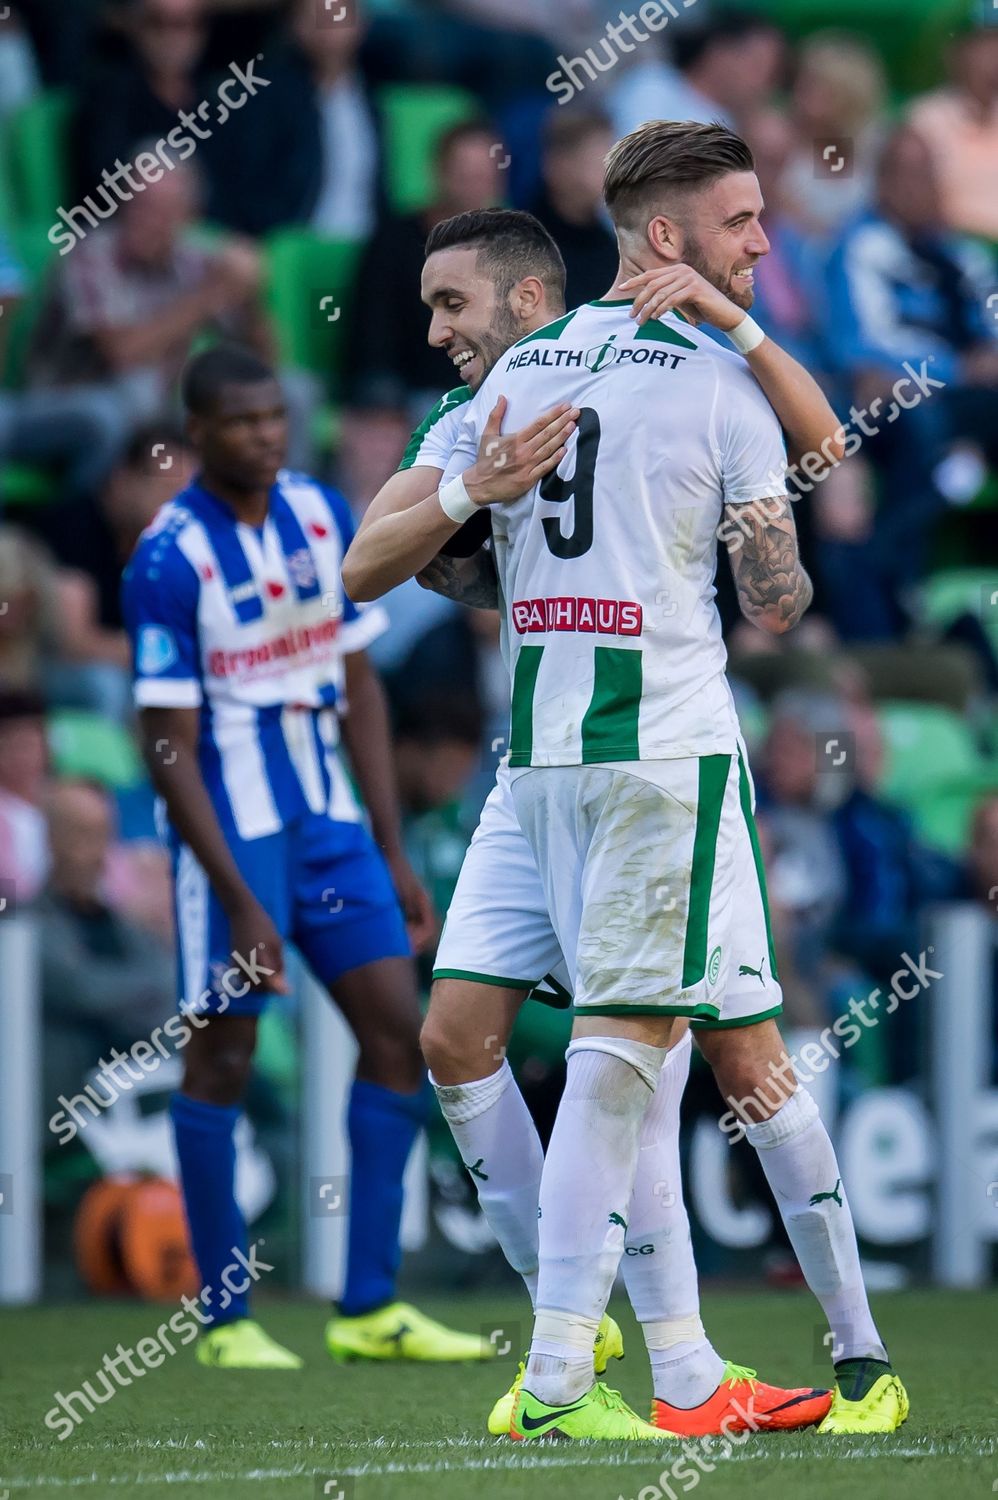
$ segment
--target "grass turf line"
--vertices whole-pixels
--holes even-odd
[[[550,1444],[521,1447],[487,1437],[483,1420],[492,1401],[509,1383],[530,1323],[525,1298],[499,1294],[421,1302],[426,1310],[469,1330],[504,1328],[516,1352],[488,1366],[332,1365],[322,1347],[325,1310],[317,1304],[260,1300],[259,1315],[270,1332],[306,1357],[305,1371],[258,1375],[202,1370],[186,1348],[118,1394],[62,1443],[43,1424],[56,1392],[76,1389],[98,1369],[104,1354],[152,1335],[173,1309],[120,1303],[90,1303],[0,1312],[0,1490],[18,1496],[137,1496],[144,1500],[309,1500],[331,1479],[345,1500],[484,1500],[591,1500],[652,1500],[659,1476],[675,1453],[641,1444],[584,1447]],[[753,1437],[699,1481],[705,1499],[738,1493],[738,1500],[847,1500],[860,1488],[899,1500],[936,1500],[944,1484],[957,1495],[990,1494],[998,1478],[998,1394],[980,1378],[990,1369],[998,1295],[916,1292],[880,1298],[875,1307],[894,1359],[912,1397],[913,1415],[898,1435],[884,1439],[821,1439],[814,1432]],[[789,1384],[825,1384],[828,1378],[820,1310],[807,1294],[706,1294],[704,1312],[708,1330],[722,1355],[755,1366],[763,1379]],[[607,1378],[644,1414],[651,1392],[640,1333],[620,1297],[613,1299],[630,1355],[622,1365],[613,1361]]]

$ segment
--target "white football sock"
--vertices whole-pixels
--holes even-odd
[[[636,1174],[631,1199],[622,1272],[635,1317],[642,1325],[652,1367],[655,1397],[678,1407],[695,1407],[712,1395],[723,1377],[724,1363],[706,1338],[700,1318],[698,1281],[682,1187],[679,1140],[680,1105],[690,1068],[692,1045],[689,1033],[666,1056],[653,1099],[642,1124]]]
[[[873,1319],[864,1286],[854,1225],[833,1147],[813,1099],[805,1089],[800,1086],[769,1120],[745,1125],[748,1141],[758,1150],[761,1165],[772,1190],[806,1280],[824,1310],[831,1332],[832,1360],[863,1356],[886,1361],[887,1353]]]
[[[537,1130],[509,1066],[505,1059],[497,1072],[488,1078],[458,1085],[438,1085],[431,1079],[442,1111],[467,1168],[471,1171],[481,1208],[510,1265],[522,1276],[534,1307],[536,1303],[538,1240],[538,1204],[544,1156]]]
[[[663,1049],[618,1037],[582,1037],[570,1043],[566,1083],[545,1160],[540,1189],[538,1310],[527,1368],[527,1387],[541,1401],[551,1405],[576,1399],[593,1385],[593,1342],[622,1253],[643,1117],[650,1105],[664,1057]]]

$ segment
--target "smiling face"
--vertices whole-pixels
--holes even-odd
[[[461,379],[476,391],[497,361],[525,331],[515,315],[509,300],[499,295],[495,282],[480,268],[477,248],[453,247],[432,253],[424,265],[421,288],[422,299],[432,312],[428,340],[431,346],[442,350],[451,360]]]
[[[687,264],[740,307],[748,310],[753,302],[753,267],[771,248],[760,221],[764,205],[759,182],[754,172],[729,172],[701,191],[684,195],[685,200],[674,215],[656,217],[648,224],[648,236],[656,250],[661,247],[666,259],[677,259]]]

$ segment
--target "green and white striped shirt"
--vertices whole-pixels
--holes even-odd
[[[473,464],[485,422],[500,393],[509,401],[503,430],[514,432],[560,401],[580,407],[578,430],[559,469],[515,502],[493,506],[493,542],[503,605],[503,643],[512,678],[511,766],[549,766],[735,753],[738,722],[725,674],[726,656],[713,595],[722,507],[785,494],[786,456],[780,424],[743,359],[673,313],[640,327],[630,316],[630,301],[590,303],[526,337],[503,356],[462,414],[461,432],[444,480]]]

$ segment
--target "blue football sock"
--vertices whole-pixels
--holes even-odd
[[[359,1316],[393,1301],[400,1256],[399,1234],[403,1200],[402,1176],[414,1141],[426,1118],[428,1099],[426,1088],[405,1096],[368,1081],[354,1080],[348,1111],[348,1132],[351,1150],[350,1214],[346,1282],[339,1306],[343,1316]]]
[[[227,1290],[221,1275],[229,1267],[230,1278],[239,1284],[247,1280],[241,1269],[238,1278],[231,1278],[231,1267],[238,1266],[237,1251],[245,1253],[247,1249],[247,1226],[235,1198],[235,1160],[234,1130],[242,1109],[238,1106],[227,1107],[196,1101],[181,1093],[173,1094],[170,1104],[188,1223],[194,1254],[201,1279],[203,1311],[212,1315],[210,1321],[216,1327],[249,1316],[248,1295]]]

